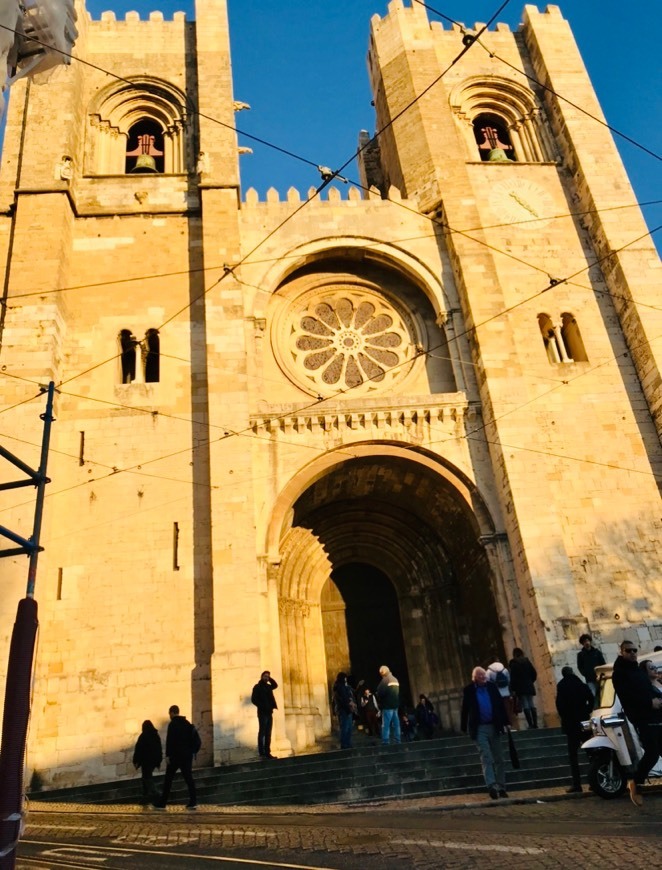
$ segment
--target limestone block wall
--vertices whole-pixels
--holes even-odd
[[[600,191],[612,176],[608,153],[591,138],[594,123],[574,113],[573,157],[566,145],[562,163],[545,162],[487,165],[471,153],[454,96],[464,83],[510,76],[521,87],[522,80],[476,46],[400,120],[396,120],[381,144],[385,173],[424,209],[438,208],[449,228],[446,240],[479,377],[482,411],[521,589],[531,604],[528,621],[534,659],[545,665],[561,663],[580,626],[612,625],[606,602],[632,600],[630,577],[637,575],[637,609],[630,608],[627,623],[650,636],[659,621],[659,529],[657,524],[660,451],[635,367],[627,356],[615,308],[606,295],[606,275],[594,266],[597,247],[578,218],[559,218],[587,205],[575,169],[584,165]],[[379,129],[446,68],[459,49],[460,32],[429,24],[421,6],[393,2],[385,19],[374,18],[370,58]],[[542,56],[558,74],[560,91],[566,46],[557,10],[541,15],[529,8],[524,29],[515,35],[502,26],[484,36],[485,47],[525,71],[544,76]],[[556,319],[565,311],[577,316],[589,361],[555,366],[548,363],[536,316],[553,311]],[[580,81],[588,94],[589,80],[571,64],[567,82],[581,104]],[[547,117],[547,143],[559,131]],[[626,185],[617,160],[613,170],[620,186]],[[604,194],[602,207],[615,205],[613,185],[609,202]]]

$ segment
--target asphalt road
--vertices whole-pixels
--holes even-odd
[[[662,794],[649,795],[640,811],[625,798],[607,802],[591,795],[556,801],[557,795],[544,797],[541,802],[477,801],[465,808],[442,802],[422,807],[405,802],[360,808],[277,811],[263,810],[251,813],[205,808],[191,814],[172,807],[165,813],[142,810],[91,811],[85,808],[31,811],[18,852],[17,870],[97,867],[106,870],[192,870],[218,868],[237,870],[295,868],[299,870],[394,870],[398,868],[509,868],[585,868],[599,870],[662,867]]]

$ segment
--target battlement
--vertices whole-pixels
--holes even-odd
[[[118,19],[114,10],[102,11],[99,19],[95,19],[88,13],[89,20],[94,22],[132,24],[139,23],[143,24],[157,22],[186,22],[186,13],[182,11],[175,11],[170,19],[166,19],[163,13],[159,11],[154,11],[150,12],[148,18],[142,19],[139,13],[135,11],[128,11],[125,15],[123,20]]]
[[[401,23],[409,28],[424,26],[435,32],[443,31],[466,33],[476,33],[485,27],[485,22],[475,22],[472,27],[468,27],[462,22],[429,21],[425,7],[413,0],[401,0],[391,0],[387,7],[388,11],[384,18],[378,14],[372,15],[371,22],[373,27],[378,26],[380,22],[386,18],[398,18]],[[541,14],[538,7],[532,4],[527,4],[524,8],[524,14],[525,22],[529,15],[537,15],[544,14],[561,18],[563,17],[560,7],[556,5],[547,5]],[[508,23],[497,22],[489,31],[508,33],[512,31]]]
[[[368,191],[363,191],[354,186],[350,186],[342,190],[334,186],[329,186],[317,197],[315,187],[309,188],[305,197],[301,195],[300,191],[293,187],[289,188],[285,198],[281,199],[279,191],[272,187],[267,192],[265,198],[261,200],[258,191],[253,188],[247,190],[244,199],[244,205],[249,208],[261,206],[265,204],[269,205],[283,203],[294,205],[298,204],[305,200],[315,199],[321,202],[340,203],[351,205],[365,201],[378,201],[383,199],[380,192],[375,186]],[[403,199],[399,190],[392,186],[386,201],[399,201]],[[342,196],[345,189],[346,195]]]

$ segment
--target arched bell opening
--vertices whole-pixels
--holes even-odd
[[[497,612],[494,571],[480,540],[479,521],[466,499],[447,478],[427,467],[394,455],[375,455],[352,459],[334,466],[299,496],[280,544],[281,561],[277,574],[286,734],[298,752],[330,732],[329,685],[338,670],[345,670],[374,689],[378,681],[378,665],[387,664],[401,681],[404,702],[425,692],[438,707],[445,727],[458,727],[461,688],[469,681],[472,666],[503,653],[502,620]]]

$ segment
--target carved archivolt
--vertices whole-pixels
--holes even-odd
[[[182,173],[186,171],[185,154],[186,104],[184,93],[170,83],[150,77],[143,76],[116,83],[98,94],[89,110],[88,171],[94,174],[124,174],[127,141],[131,127],[139,121],[153,121],[163,132],[165,173]]]
[[[357,283],[326,286],[306,292],[297,297],[274,318],[272,340],[274,352],[281,367],[290,379],[313,395],[330,396],[351,389],[353,395],[374,393],[392,388],[395,383],[403,380],[412,368],[420,341],[420,331],[416,322],[396,301],[385,294]]]
[[[503,122],[509,133],[518,162],[546,162],[554,160],[554,149],[545,124],[544,110],[533,92],[528,88],[514,81],[496,76],[471,77],[454,87],[450,95],[450,106],[461,123],[470,154],[477,155],[472,126],[474,120],[480,115],[487,113],[498,116]]]

